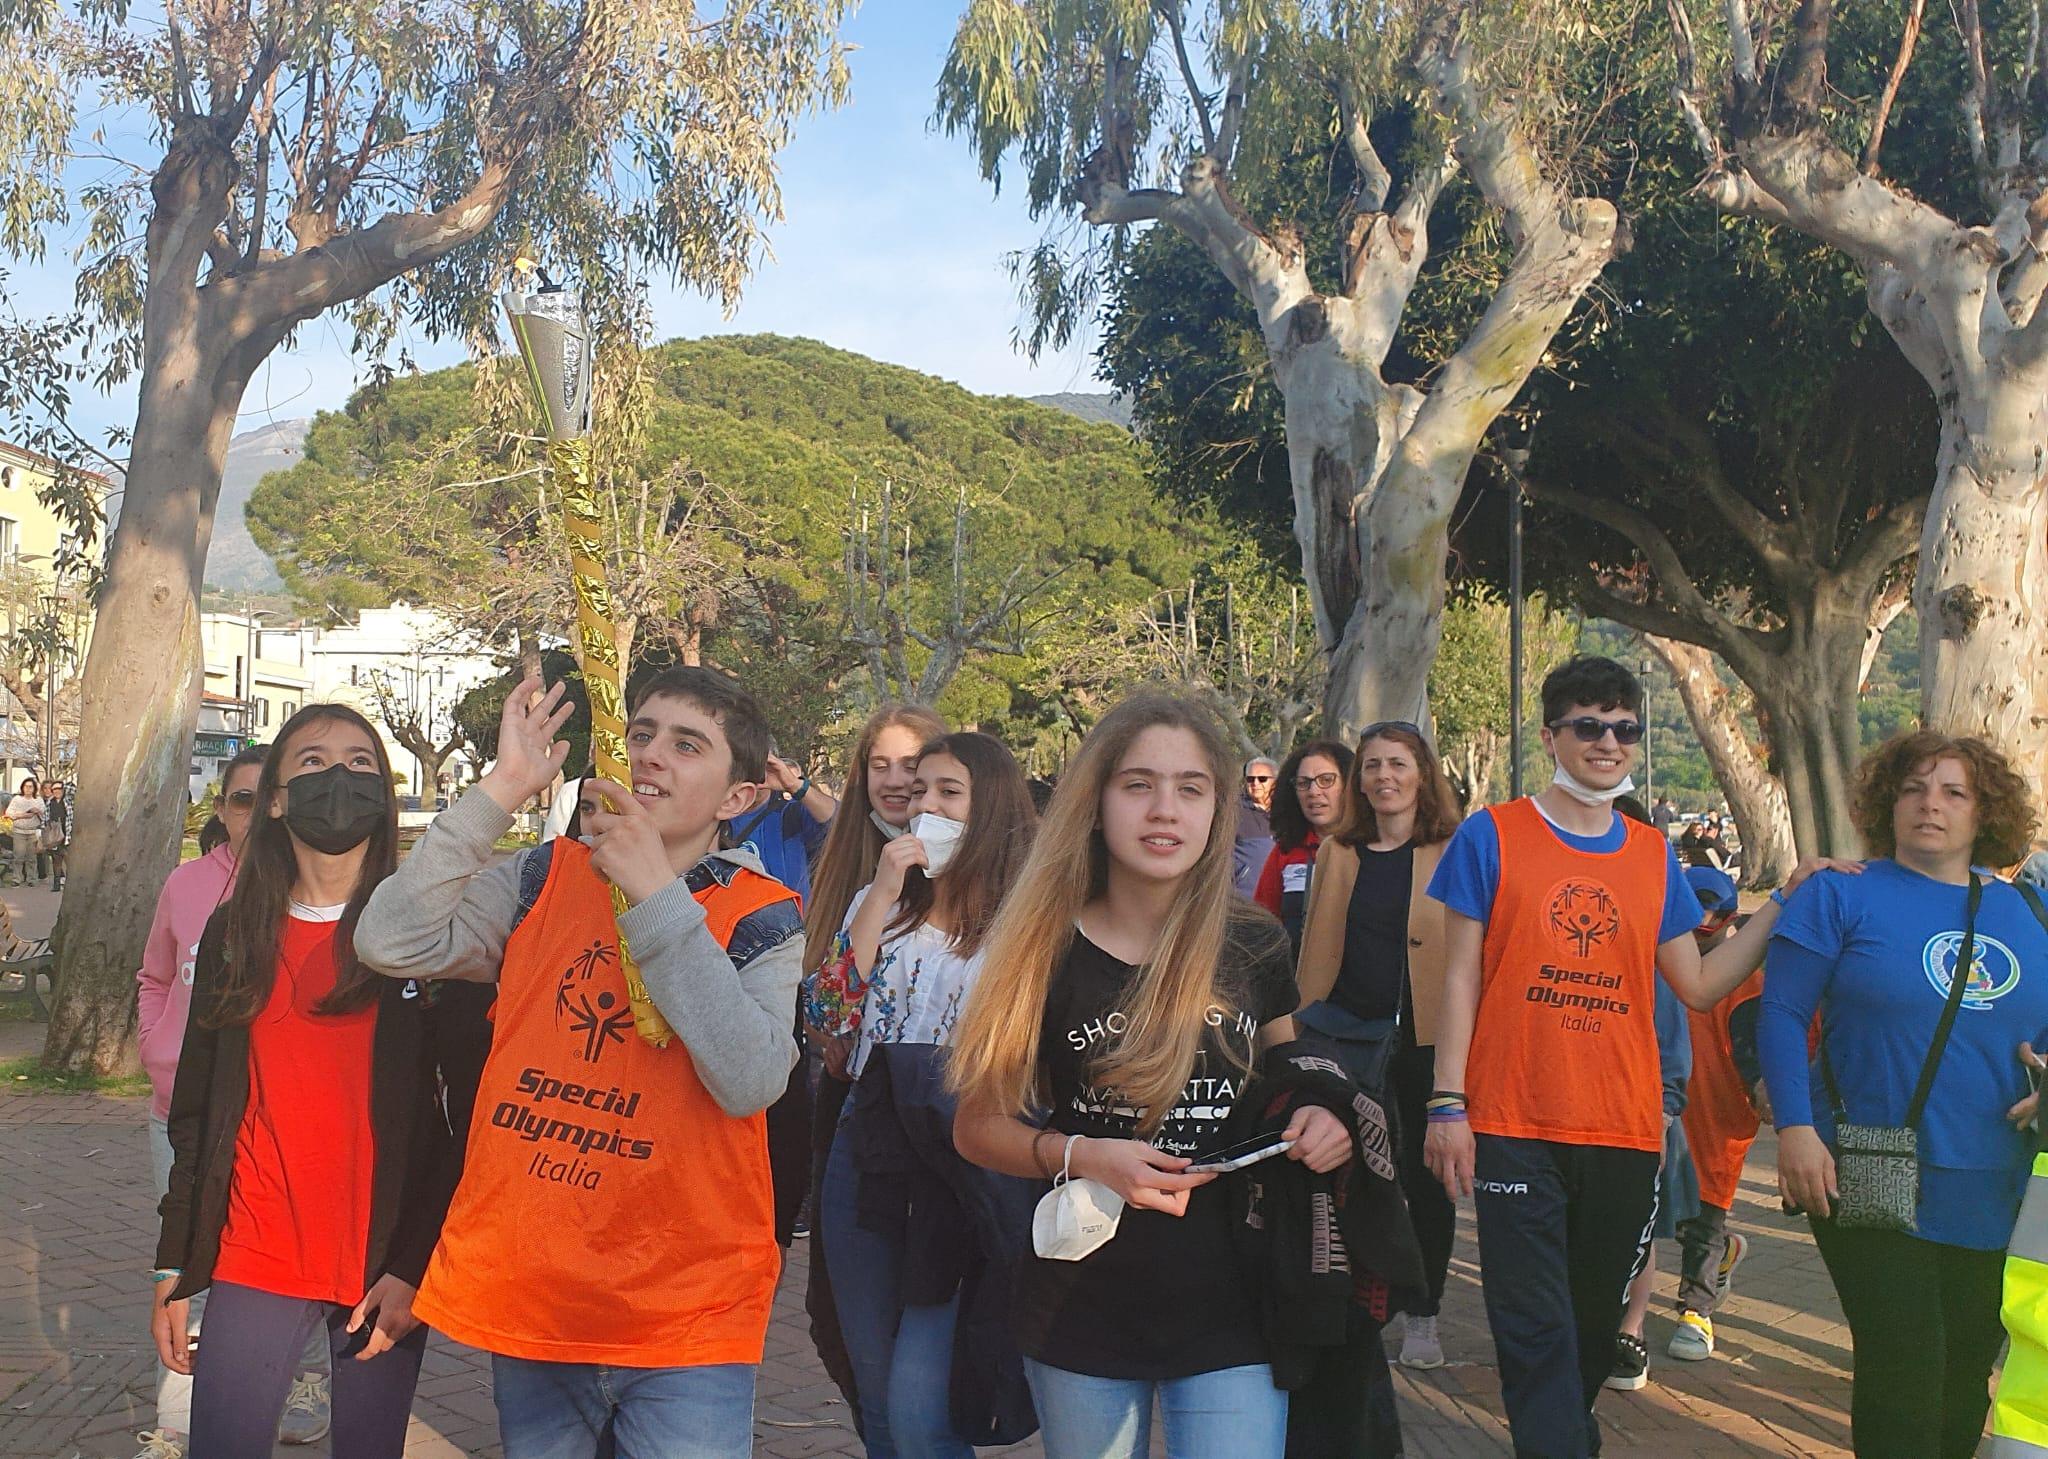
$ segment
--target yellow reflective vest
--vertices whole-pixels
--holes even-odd
[[[2008,1253],[2003,1276],[2002,1319],[2011,1341],[1997,1390],[1992,1413],[1993,1437],[1980,1452],[1982,1459],[2048,1459],[2048,1152],[2036,1156]]]

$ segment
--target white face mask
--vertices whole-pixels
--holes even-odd
[[[1125,1202],[1113,1189],[1088,1179],[1070,1177],[1069,1162],[1075,1136],[1065,1141],[1060,1172],[1051,1191],[1041,1198],[1034,1211],[1032,1231],[1034,1252],[1043,1259],[1080,1261],[1115,1236]]]
[[[964,823],[935,813],[920,813],[910,824],[909,833],[921,842],[927,854],[926,876],[935,877],[942,873],[953,858],[965,829]]]
[[[904,826],[895,826],[884,819],[880,813],[871,809],[870,814],[871,821],[884,836],[885,841],[891,841],[907,833],[908,828]]]
[[[1561,766],[1557,765],[1553,784],[1575,799],[1589,806],[1610,806],[1614,800],[1634,792],[1635,786],[1632,775],[1626,776],[1616,785],[1607,789],[1597,789],[1586,785]]]

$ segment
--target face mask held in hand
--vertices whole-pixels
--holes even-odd
[[[338,764],[297,776],[286,783],[285,824],[300,841],[314,850],[329,855],[341,855],[362,844],[390,812],[389,787],[381,775]]]

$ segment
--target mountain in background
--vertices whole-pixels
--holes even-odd
[[[1026,397],[1032,403],[1058,409],[1088,422],[1113,424],[1127,430],[1131,428],[1133,418],[1131,406],[1126,399],[1116,394],[1064,392]]]
[[[233,437],[227,456],[204,577],[210,586],[245,592],[264,592],[279,589],[283,582],[268,556],[253,542],[244,520],[244,506],[259,481],[270,472],[287,469],[302,460],[304,444],[312,422],[303,418],[272,423]]]

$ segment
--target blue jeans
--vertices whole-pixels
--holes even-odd
[[[1091,1377],[1051,1367],[1026,1357],[1024,1365],[1042,1425],[1041,1437],[1046,1459],[1144,1459],[1150,1448],[1150,1424],[1155,1393],[1162,1413],[1167,1459],[1282,1459],[1286,1443],[1288,1395],[1274,1387],[1269,1365],[1250,1365],[1159,1381]]]
[[[905,1307],[899,1298],[901,1254],[896,1240],[859,1226],[855,1193],[856,1177],[849,1135],[851,1104],[831,1145],[821,1196],[823,1237],[837,1303],[840,1327],[854,1370],[861,1411],[862,1436],[868,1459],[972,1459],[974,1450],[953,1431],[950,1409],[950,1381],[958,1299],[935,1306]]]
[[[614,1425],[617,1459],[747,1459],[752,1449],[756,1366],[739,1364],[647,1369],[536,1361],[493,1354],[494,1391],[505,1459],[593,1459],[608,1421]]]

